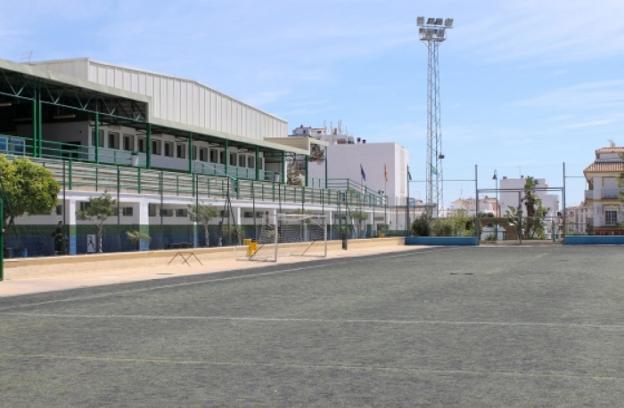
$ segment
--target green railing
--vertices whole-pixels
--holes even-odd
[[[327,205],[347,204],[355,208],[359,206],[368,207],[383,205],[383,198],[352,191],[341,192],[335,190],[300,187],[267,182],[197,174],[114,165],[87,163],[65,160],[38,158],[31,158],[51,171],[56,179],[69,190],[90,191],[102,191],[126,193],[151,194],[187,197],[197,196],[201,199],[214,198],[224,198],[229,193],[231,199],[267,201],[287,203]]]

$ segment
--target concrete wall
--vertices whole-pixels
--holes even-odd
[[[403,147],[395,143],[367,143],[365,144],[332,144],[327,147],[328,173],[328,178],[350,179],[358,183],[361,181],[360,163],[362,165],[366,174],[365,186],[374,191],[385,190],[389,200],[389,205],[404,204],[407,193],[407,168],[409,157],[407,150]],[[310,162],[309,167],[309,177],[314,186],[318,185],[318,180],[324,180],[325,174],[325,162]],[[388,183],[385,182],[384,173],[384,165],[386,165],[388,173]]]

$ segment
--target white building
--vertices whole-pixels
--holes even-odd
[[[526,178],[511,178],[503,177],[500,181],[500,205],[501,215],[503,215],[511,208],[518,208],[519,200],[524,198],[524,187],[526,183]],[[536,178],[537,182],[537,190],[535,194],[542,202],[543,207],[548,209],[546,216],[547,220],[556,219],[560,207],[559,196],[548,192],[538,190],[541,188],[547,188],[548,184],[544,178]],[[511,191],[503,191],[505,190],[513,190]]]
[[[589,212],[587,207],[582,203],[576,206],[566,208],[566,233],[585,234],[587,231],[588,214]]]
[[[595,151],[595,161],[585,169],[584,174],[589,188],[585,192],[585,206],[587,210],[587,218],[596,234],[611,234],[624,232],[620,225],[624,220],[624,209],[622,201],[622,194],[624,190],[620,182],[621,175],[624,174],[624,147],[612,146],[600,148]]]
[[[475,198],[463,198],[452,201],[447,211],[450,215],[459,211],[463,211],[466,215],[473,216],[475,215],[476,207]],[[495,216],[499,215],[499,207],[496,198],[486,196],[479,199],[479,213],[484,214],[491,214]]]

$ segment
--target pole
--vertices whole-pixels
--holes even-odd
[[[563,207],[562,212],[563,221],[562,232],[561,234],[562,238],[565,238],[566,234],[567,221],[566,206],[566,163],[564,162],[562,163],[563,179],[562,204]]]
[[[326,145],[325,148],[325,170],[325,189],[329,188],[328,187],[328,149]]]
[[[146,159],[146,168],[151,168],[151,164],[152,144],[151,138],[152,134],[151,129],[151,124],[147,123],[146,128]]]
[[[521,193],[522,192],[518,191],[518,212],[517,210],[518,216],[518,221],[517,226],[518,224],[517,232],[519,243],[520,244],[522,244],[522,210]]]
[[[100,142],[99,137],[99,112],[95,112],[94,134],[95,132],[94,138],[94,142],[95,144],[94,149],[95,161],[98,165],[99,163],[99,146]]]
[[[409,212],[410,194],[409,175],[407,178],[407,188],[406,209],[406,235],[409,235],[410,231],[410,216]]]
[[[475,218],[475,229],[477,241],[480,241],[480,227],[479,206],[479,201],[478,178],[478,166],[479,165],[475,164]]]

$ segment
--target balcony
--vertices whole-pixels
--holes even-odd
[[[622,197],[621,192],[624,190],[616,189],[604,189],[598,192],[591,190],[585,190],[585,199],[595,200],[608,199],[618,199]]]

